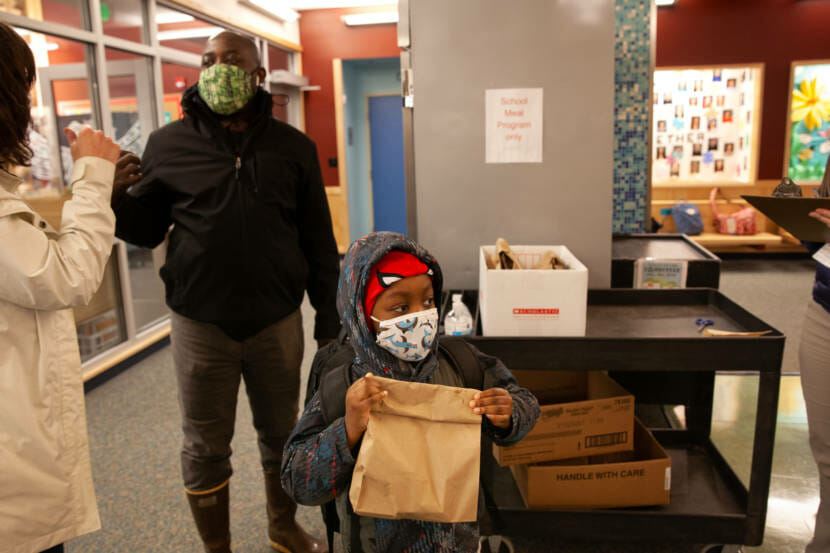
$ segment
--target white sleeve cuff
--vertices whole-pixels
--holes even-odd
[[[78,181],[88,181],[94,183],[99,183],[111,186],[114,178],[115,164],[102,158],[90,156],[85,156],[75,161],[72,171],[70,182],[73,187]]]

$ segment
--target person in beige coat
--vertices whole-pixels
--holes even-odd
[[[34,59],[27,45],[13,29],[0,22],[0,42],[5,46],[0,61],[0,108],[0,553],[29,553],[62,551],[62,542],[100,528],[89,457],[80,359],[72,306],[86,304],[99,287],[112,246],[115,220],[109,205],[118,147],[100,132],[85,127],[76,134],[66,129],[74,163],[71,181],[73,198],[64,204],[61,228],[55,230],[14,193],[21,181],[9,171],[15,167],[28,165],[31,155],[26,139],[30,119],[29,92],[35,77]]]

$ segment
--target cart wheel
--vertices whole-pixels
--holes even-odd
[[[701,553],[743,553],[743,549],[741,545],[725,544],[711,544],[705,546],[701,549]]]
[[[492,535],[490,536],[481,536],[479,542],[479,553],[514,553],[514,548],[512,542],[506,537],[498,535]]]

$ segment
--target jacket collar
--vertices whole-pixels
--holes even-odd
[[[22,181],[23,180],[15,175],[10,173],[4,169],[0,167],[0,187],[4,190],[9,193],[14,194],[17,188]]]

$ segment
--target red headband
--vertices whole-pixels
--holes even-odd
[[[393,250],[386,254],[370,271],[364,301],[364,310],[368,326],[372,328],[370,317],[377,298],[390,286],[401,279],[430,273],[428,266],[412,254],[397,250]]]

